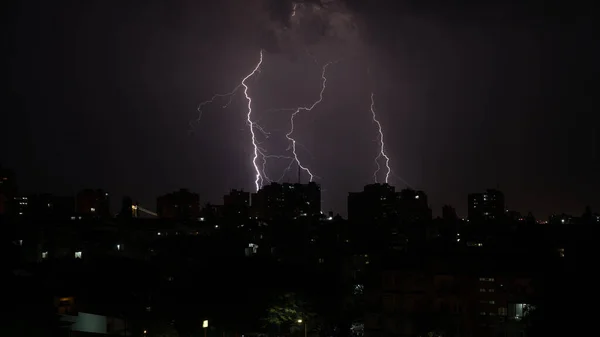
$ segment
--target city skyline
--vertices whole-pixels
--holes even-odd
[[[498,186],[506,195],[508,208],[546,216],[558,209],[577,215],[586,204],[598,209],[599,172],[597,103],[589,88],[596,84],[598,50],[590,42],[592,18],[585,6],[560,9],[567,26],[547,15],[550,5],[496,3],[490,7],[466,3],[454,9],[434,0],[421,4],[375,1],[369,2],[333,1],[317,11],[308,5],[294,9],[292,1],[278,1],[281,6],[262,6],[270,1],[180,2],[168,7],[157,1],[113,5],[91,2],[83,4],[32,2],[11,4],[7,21],[9,34],[9,91],[4,93],[8,113],[0,127],[0,140],[4,145],[1,163],[16,170],[23,193],[46,192],[69,195],[85,187],[103,187],[118,199],[128,194],[144,204],[153,204],[154,196],[185,186],[200,193],[202,200],[217,201],[231,186],[251,191],[254,182],[243,97],[237,96],[225,110],[220,103],[211,106],[189,136],[189,121],[197,118],[196,105],[215,93],[231,90],[253,67],[262,48],[269,61],[258,75],[249,80],[257,117],[272,134],[262,142],[276,153],[286,151],[285,133],[289,131],[290,112],[271,109],[303,107],[318,97],[322,64],[342,59],[329,69],[326,97],[315,110],[297,115],[295,134],[303,162],[316,172],[323,190],[323,208],[346,214],[345,194],[373,181],[379,147],[377,129],[370,112],[371,93],[375,91],[377,116],[385,132],[385,146],[394,173],[416,189],[426,191],[435,215],[448,203],[463,215],[467,213],[465,194]],[[288,161],[272,160],[274,175],[284,169]],[[390,175],[390,184],[404,188],[404,183]]]
[[[318,213],[315,204],[322,204],[322,190],[320,184],[313,182],[303,183],[299,180],[292,183],[271,182],[262,186],[257,192],[250,192],[243,189],[231,188],[217,200],[204,200],[196,191],[181,187],[156,196],[150,204],[139,203],[139,199],[126,195],[121,198],[115,198],[107,191],[100,189],[84,188],[72,194],[55,194],[44,192],[18,193],[14,171],[0,166],[0,188],[0,197],[13,195],[17,203],[30,196],[42,201],[57,198],[62,211],[68,213],[68,205],[65,209],[65,200],[71,200],[73,215],[85,213],[89,213],[90,205],[94,205],[92,213],[109,216],[118,215],[126,201],[134,210],[141,209],[148,215],[162,217],[166,207],[171,207],[168,218],[174,218],[176,203],[167,206],[164,200],[174,197],[186,199],[192,196],[190,207],[195,209],[191,218],[195,219],[204,211],[214,211],[214,207],[220,207],[224,210],[233,205],[239,211],[240,203],[245,204],[243,213],[249,216],[248,212],[258,212],[263,215],[268,204],[273,201],[267,201],[280,193],[288,194],[286,203],[276,207],[288,207],[286,217],[295,212],[291,210],[299,204],[303,205],[307,201],[309,213],[316,215]],[[426,191],[406,187],[396,190],[396,186],[386,183],[377,182],[367,184],[360,190],[347,192],[345,200],[347,207],[345,213],[319,207],[321,216],[332,214],[340,215],[345,219],[353,220],[348,211],[351,207],[355,214],[355,219],[360,219],[356,214],[362,209],[370,213],[385,213],[386,204],[400,200],[417,199],[420,210],[419,216],[429,219],[447,217],[446,211],[449,207],[461,220],[490,221],[520,218],[521,220],[533,215],[539,223],[547,223],[556,217],[566,219],[577,218],[597,209],[590,205],[581,205],[580,209],[570,212],[559,208],[547,215],[509,207],[510,201],[502,191],[492,188],[482,189],[478,192],[473,191],[465,196],[466,214],[456,212],[458,206],[446,203],[438,210],[432,208]],[[411,207],[397,209],[393,205],[393,212],[411,214],[416,210]],[[296,188],[300,190],[313,191],[307,194],[294,195],[288,193],[287,189]],[[1,213],[6,213],[6,199],[0,206]],[[390,200],[378,205],[380,197]],[[182,192],[184,196],[177,197]],[[81,199],[84,205],[79,205]]]

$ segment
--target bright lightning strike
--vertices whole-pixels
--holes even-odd
[[[241,84],[244,88],[244,94],[247,101],[248,102],[247,107],[248,111],[247,116],[247,121],[249,129],[251,134],[252,144],[254,148],[254,154],[252,162],[255,169],[256,174],[255,179],[255,185],[257,192],[261,187],[263,182],[263,178],[260,170],[257,164],[257,158],[262,152],[259,147],[256,139],[256,135],[254,130],[257,124],[253,122],[252,117],[252,100],[248,93],[248,87],[245,82],[256,73],[259,69],[263,61],[263,52],[261,49],[260,53],[260,57],[259,61],[251,73],[246,76],[241,82]]]
[[[255,129],[262,134],[266,139],[271,134],[265,130],[256,122],[252,121],[252,100],[248,93],[248,87],[246,83],[247,80],[258,72],[263,60],[263,53],[261,49],[260,53],[260,57],[259,61],[251,72],[230,92],[222,94],[214,94],[210,99],[200,103],[197,108],[198,114],[196,121],[198,123],[202,117],[203,109],[205,106],[214,102],[218,99],[227,97],[229,98],[225,105],[221,108],[227,108],[232,102],[233,98],[240,88],[244,86],[244,93],[245,97],[248,102],[247,109],[248,107],[247,120],[251,135],[252,143],[254,149],[253,164],[256,174],[255,184],[257,190],[262,187],[263,177],[256,162],[259,154],[263,156],[264,161],[266,162],[266,158],[273,157],[265,155],[266,151],[259,146],[260,143],[256,140],[256,134]],[[190,122],[190,126],[192,126],[192,122]]]
[[[310,177],[309,181],[312,182],[315,176],[308,168],[302,165],[298,157],[296,150],[296,145],[297,141],[291,136],[294,131],[294,119],[300,111],[310,111],[316,107],[323,99],[323,95],[326,88],[327,79],[325,75],[326,73],[327,67],[336,62],[329,62],[323,66],[321,76],[322,80],[322,84],[321,89],[318,100],[313,103],[310,107],[298,107],[292,114],[290,118],[290,131],[286,134],[286,138],[291,142],[291,147],[294,159],[294,160],[300,169],[308,173]]]
[[[377,166],[377,170],[373,174],[376,184],[377,182],[377,174],[381,168],[378,161],[383,156],[385,159],[385,165],[387,169],[385,180],[386,185],[388,182],[391,171],[389,164],[390,159],[385,152],[384,134],[383,133],[381,124],[377,119],[375,110],[374,105],[375,105],[374,100],[374,94],[372,91],[371,96],[371,101],[370,110],[372,114],[373,121],[377,124],[378,128],[380,145],[380,150],[376,158],[375,157],[375,162]]]

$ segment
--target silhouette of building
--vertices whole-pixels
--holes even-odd
[[[505,211],[505,201],[504,194],[500,191],[492,189],[488,189],[483,193],[473,193],[468,195],[468,218],[472,221],[478,221],[495,220],[503,218]]]
[[[71,196],[57,196],[50,194],[39,194],[37,195],[31,195],[27,197],[20,197],[19,200],[20,208],[19,212],[23,215],[42,218],[67,219],[75,214],[75,198]]]
[[[449,205],[444,205],[442,209],[442,216],[443,220],[449,222],[453,222],[458,221],[458,217],[455,208]]]
[[[394,187],[388,184],[370,184],[365,186],[362,192],[350,192],[348,196],[348,220],[355,222],[375,221],[393,218],[397,218],[398,206],[398,196]]]
[[[321,193],[320,186],[314,182],[310,182],[306,184],[272,183],[263,187],[256,193],[252,193],[252,215],[261,219],[293,218],[298,217],[319,217],[321,210]]]
[[[501,268],[496,266],[499,260],[509,260],[497,257],[480,259],[462,256],[454,262],[451,258],[439,258],[420,265],[419,261],[407,261],[397,262],[395,268],[386,268],[380,273],[380,278],[365,287],[367,301],[364,327],[366,336],[508,336],[512,337],[525,336],[526,322],[523,318],[527,315],[530,304],[536,293],[532,279],[533,272],[514,272],[510,262],[500,261],[504,264]],[[470,263],[478,268],[470,267]]]
[[[138,214],[137,204],[134,203],[131,197],[125,196],[122,200],[120,210],[118,216],[118,218],[122,219],[126,219],[137,218]]]
[[[175,192],[164,195],[157,198],[157,213],[160,218],[178,219],[183,220],[198,219],[200,214],[199,195],[195,193],[193,193],[186,189],[181,189]]]
[[[250,193],[245,191],[241,190],[232,189],[229,194],[224,196],[224,201],[223,208],[224,216],[228,218],[242,218],[247,219],[249,215],[250,199]]]
[[[77,194],[76,201],[76,209],[77,213],[81,215],[85,215],[95,217],[110,217],[110,198],[108,193],[101,189],[84,189]]]
[[[365,186],[363,192],[350,192],[348,198],[348,220],[355,222],[364,222],[394,220],[406,222],[417,222],[431,220],[431,211],[428,206],[428,198],[424,192],[410,189],[405,189],[400,192],[396,192],[394,187],[388,184],[370,184]]]
[[[14,213],[14,207],[13,209],[14,202],[13,201],[17,194],[17,187],[15,175],[14,171],[4,168],[0,166],[0,215]]]
[[[29,205],[29,201],[27,196],[15,196],[12,201],[12,203],[11,208],[13,212],[20,216],[26,215],[28,214],[30,209]]]
[[[549,222],[550,224],[561,225],[575,224],[577,221],[576,217],[575,217],[571,215],[562,213],[563,214],[554,214],[549,217]]]
[[[432,218],[432,212],[428,205],[428,197],[424,192],[411,189],[404,189],[399,193],[398,208],[398,212],[400,220],[405,223],[413,223],[430,221]]]

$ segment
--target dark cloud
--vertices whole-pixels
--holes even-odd
[[[290,27],[290,17],[292,13],[293,9],[293,2],[290,0],[267,0],[264,8],[268,11],[270,19],[278,24],[282,27]]]

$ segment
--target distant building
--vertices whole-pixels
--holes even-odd
[[[110,217],[110,199],[109,194],[101,189],[84,189],[77,194],[76,201],[76,210],[78,214],[96,217]]]
[[[30,210],[28,197],[24,196],[17,196],[13,198],[12,207],[11,207],[16,214],[20,216],[27,215],[28,215],[29,211]]]
[[[576,217],[572,216],[573,215],[565,214],[561,214],[551,215],[549,218],[549,223],[552,224],[558,225],[575,224],[577,221]]]
[[[224,201],[223,208],[224,216],[228,218],[243,218],[247,219],[249,215],[250,199],[250,193],[245,191],[241,190],[232,189],[229,194],[224,196]]]
[[[200,214],[199,194],[193,193],[186,189],[181,189],[175,192],[164,195],[157,198],[157,215],[161,218],[185,220],[198,219]]]
[[[398,210],[398,195],[393,186],[386,184],[371,184],[365,186],[362,192],[350,192],[348,198],[348,220],[360,222],[367,221],[374,221],[392,218],[396,218]]]
[[[407,222],[417,222],[431,220],[431,211],[428,205],[428,200],[427,195],[423,192],[410,189],[405,189],[400,192],[396,192],[394,187],[388,184],[371,184],[365,186],[363,192],[350,192],[348,198],[348,220],[355,222],[367,222],[372,221],[395,220]]]
[[[444,205],[442,209],[442,217],[444,221],[449,222],[453,222],[458,221],[458,217],[455,208],[449,205]]]
[[[122,219],[126,219],[137,218],[138,216],[138,207],[136,203],[134,203],[131,197],[125,196],[122,200],[120,210],[118,216],[118,217]]]
[[[320,186],[314,182],[309,182],[308,184],[272,183],[263,187],[256,193],[252,194],[252,202],[251,206],[253,216],[263,219],[290,218],[301,217],[319,217],[321,210],[321,193]]]
[[[468,218],[472,221],[480,221],[495,220],[503,218],[505,211],[505,201],[504,194],[500,191],[492,189],[488,189],[483,193],[473,193],[468,195]]]
[[[17,195],[17,186],[16,182],[15,173],[11,170],[4,168],[0,166],[0,215],[14,213],[11,209],[13,205],[13,200]]]
[[[201,210],[199,220],[202,222],[206,221],[211,222],[216,220],[221,219],[224,217],[224,206],[222,205],[212,205],[214,204],[207,203]]]
[[[60,219],[65,219],[69,218],[75,214],[75,198],[71,196],[57,196],[50,194],[40,194],[38,195],[32,195],[25,197],[18,197],[15,199],[18,209],[18,214],[23,216],[47,218]]]
[[[404,189],[399,193],[398,210],[400,220],[406,223],[413,223],[430,221],[432,218],[432,212],[428,205],[428,197],[424,192],[411,189]]]
[[[516,337],[525,336],[526,324],[523,319],[531,308],[530,302],[535,294],[532,278],[526,273],[508,272],[499,268],[495,271],[484,267],[469,269],[468,264],[441,259],[435,262],[429,261],[428,269],[422,266],[416,267],[416,261],[394,268],[386,268],[381,274],[381,278],[364,288],[367,300],[364,328],[364,337],[387,336],[498,336]],[[495,265],[496,260],[482,261],[467,260],[477,264]]]

